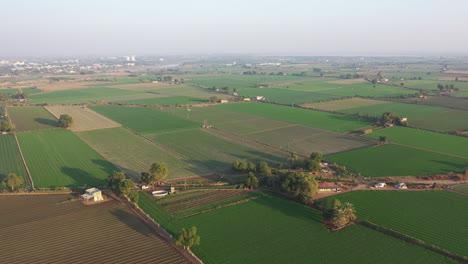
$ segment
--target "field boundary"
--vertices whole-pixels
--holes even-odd
[[[22,162],[23,165],[26,171],[31,187],[32,190],[35,190],[34,183],[32,179],[31,175],[24,158],[19,142],[17,138],[16,133],[13,133],[13,135],[15,139],[16,144],[19,151]]]
[[[458,255],[438,247],[434,245],[430,245],[423,241],[413,237],[393,230],[373,223],[368,221],[362,220],[364,221],[358,220],[357,224],[362,226],[393,237],[415,245],[450,258],[463,263],[468,263],[468,257]]]

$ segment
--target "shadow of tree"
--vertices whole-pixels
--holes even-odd
[[[119,208],[111,211],[111,214],[117,218],[120,222],[125,223],[128,227],[141,234],[147,236],[151,236],[151,231],[143,224],[141,222],[138,218],[129,212],[124,209]]]
[[[38,122],[38,123],[50,126],[59,127],[59,124],[57,120],[50,119],[44,118],[34,118],[34,121]]]
[[[101,187],[105,186],[105,180],[103,179],[99,179],[94,176],[88,172],[82,169],[64,166],[60,168],[62,172],[68,176],[73,179],[74,184],[70,184],[65,187],[81,187],[86,186]]]

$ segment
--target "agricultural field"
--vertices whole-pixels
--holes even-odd
[[[453,253],[463,256],[468,257],[468,241],[466,220],[468,216],[468,200],[466,196],[448,191],[355,191],[341,194],[332,198],[336,198],[343,202],[346,201],[350,202],[355,206],[358,218],[362,220],[367,220],[375,224],[403,233],[421,240],[427,243],[447,250]]]
[[[280,148],[289,152],[294,152],[300,155],[307,156],[314,152],[320,152],[324,154],[330,154],[340,152],[348,151],[353,149],[366,147],[377,144],[375,142],[368,140],[362,140],[358,138],[342,134],[304,126],[297,125],[287,127],[251,133],[243,135],[250,139]]]
[[[344,96],[338,95],[333,95],[320,92],[308,92],[292,90],[288,89],[270,88],[243,88],[237,93],[241,96],[247,97],[264,96],[267,102],[271,102],[290,105],[296,105],[311,102],[325,101],[333,99],[338,99]]]
[[[423,98],[411,98],[401,99],[397,98],[391,99],[387,99],[395,102],[408,103],[436,106],[442,107],[459,109],[468,111],[468,106],[467,99],[460,98],[456,97],[440,96],[429,96],[431,97]]]
[[[376,177],[393,176],[412,176],[441,174],[464,171],[468,166],[468,159],[455,157],[437,153],[404,146],[389,144],[357,150],[326,156],[325,159],[345,166],[349,169],[364,176]]]
[[[43,107],[37,106],[30,106],[24,107],[8,107],[7,112],[8,110],[9,117],[12,123],[16,124],[16,131],[19,132],[52,129],[58,128],[58,120]]]
[[[154,109],[133,107],[111,106],[90,106],[91,109],[137,132],[145,134],[146,133],[155,133],[170,132],[178,130],[197,128],[200,124],[179,118],[162,111]]]
[[[368,126],[370,124],[366,121],[355,118],[310,110],[305,109],[282,106],[271,104],[250,102],[252,103],[246,103],[226,104],[215,106],[227,110],[236,112],[245,113],[273,119],[276,120],[299,124],[338,132],[344,132]]]
[[[111,263],[127,263],[131,262],[144,263],[152,262],[163,263],[188,263],[173,247],[156,235],[124,207],[113,201],[103,203],[90,206],[86,206],[77,201],[72,201],[75,197],[67,195],[36,195],[32,196],[0,196],[0,207],[3,213],[0,222],[0,233],[2,237],[0,244],[0,252],[3,259],[8,259],[8,263],[69,263],[96,262],[97,257],[100,262]],[[115,250],[119,248],[126,250]]]
[[[288,76],[268,75],[253,75],[231,74],[217,74],[215,75],[209,75],[191,76],[186,78],[186,82],[191,84],[196,85],[202,86],[208,88],[216,87],[216,88],[220,89],[224,87],[229,87],[232,91],[232,89],[236,89],[241,91],[247,88],[255,88],[257,84],[267,84],[271,87],[273,85],[277,83],[288,82],[292,80],[301,80],[301,77]]]
[[[356,97],[323,102],[313,103],[309,103],[301,105],[302,106],[308,108],[329,111],[338,111],[353,108],[385,104],[390,102],[368,99]]]
[[[341,110],[340,112],[352,114],[368,115],[374,117],[380,117],[385,112],[391,112],[396,114],[401,117],[408,117],[408,124],[411,126],[430,130],[446,132],[451,131],[468,129],[468,123],[464,120],[468,120],[468,111],[431,106],[411,104],[395,103],[385,103],[376,105],[352,108]]]
[[[221,124],[232,123],[241,123],[245,121],[254,120],[262,118],[253,114],[241,113],[234,111],[229,110],[213,105],[214,106],[200,107],[195,107],[189,108],[185,107],[171,108],[164,109],[163,111],[171,115],[192,121],[193,122],[197,122],[201,126],[205,120],[211,125],[218,128]]]
[[[444,263],[452,261],[441,256],[413,245],[360,226],[352,226],[337,232],[330,233],[322,223],[322,216],[320,211],[303,206],[294,202],[265,193],[260,193],[252,199],[229,206],[221,206],[217,209],[204,211],[200,210],[198,214],[177,219],[167,212],[167,205],[178,201],[168,201],[165,206],[165,198],[155,201],[148,195],[141,195],[139,205],[152,217],[170,232],[175,234],[183,227],[196,226],[201,238],[201,246],[195,246],[192,250],[206,263],[302,263],[311,261],[325,263],[360,263],[364,262],[381,263],[393,262],[410,263],[421,261],[429,263]],[[200,195],[194,194],[180,198],[176,194],[173,199],[181,200]],[[198,200],[194,198],[194,207]]]
[[[46,109],[54,115],[58,119],[62,114],[66,114],[70,115],[73,119],[73,123],[70,130],[76,131],[80,131],[98,129],[117,127],[121,125],[95,112],[84,106],[59,106],[46,106]]]
[[[6,176],[10,173],[15,173],[19,176],[23,177],[24,181],[24,186],[28,186],[29,184],[26,171],[22,162],[18,148],[15,140],[13,135],[8,134],[6,135],[0,135],[0,182]]]
[[[427,131],[404,127],[397,126],[378,130],[365,136],[371,138],[378,140],[380,136],[386,136],[390,142],[419,148],[463,157],[468,158],[468,138],[445,134],[436,133]]]
[[[35,187],[63,187],[92,186],[98,187],[106,185],[106,180],[107,176],[117,169],[72,132],[67,130],[50,130],[48,131],[26,132],[17,135],[25,160],[31,174]]]
[[[146,135],[158,143],[183,155],[184,161],[195,165],[210,169],[212,171],[225,173],[230,171],[232,162],[236,160],[247,160],[253,162],[257,162],[264,161],[270,164],[275,164],[286,159],[285,158],[266,153],[261,150],[238,144],[232,141],[229,141],[223,138],[204,131],[201,129],[193,129],[169,133]]]
[[[210,99],[204,99],[187,97],[183,96],[166,96],[162,97],[161,95],[161,97],[133,100],[124,100],[119,102],[128,104],[145,105],[155,105],[159,106],[178,105],[178,106],[183,105],[187,105],[204,103],[208,103]]]
[[[49,92],[31,95],[28,100],[30,104],[41,104],[45,103],[52,104],[77,104],[100,101],[114,101],[129,100],[144,99],[154,97],[158,97],[158,95],[153,93],[148,93],[102,87],[93,87],[95,88],[90,88],[71,90],[65,90]]]
[[[112,128],[110,129],[103,129],[90,131],[78,132],[77,135],[95,150],[108,160],[120,168],[136,181],[138,181],[141,172],[147,171],[152,163],[157,162],[165,162],[169,169],[169,179],[195,175],[204,175],[210,172],[201,166],[195,166],[184,161],[181,155],[165,148],[140,136],[137,135],[125,128]]]
[[[454,187],[454,190],[461,193],[468,194],[468,184],[460,184],[462,185],[458,185]]]

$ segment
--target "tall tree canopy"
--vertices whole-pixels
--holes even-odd
[[[176,245],[183,246],[190,249],[192,246],[201,244],[200,243],[200,237],[197,233],[197,227],[193,226],[188,230],[187,231],[184,227],[181,231],[176,241]]]
[[[66,114],[62,114],[59,118],[59,125],[64,128],[69,128],[73,123],[73,119],[70,115]]]

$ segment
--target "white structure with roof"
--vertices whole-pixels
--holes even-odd
[[[91,200],[95,202],[97,201],[101,201],[105,200],[103,199],[101,190],[100,190],[96,188],[89,188],[91,189],[87,189],[85,194],[81,195],[81,196],[84,200],[89,201]]]

